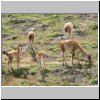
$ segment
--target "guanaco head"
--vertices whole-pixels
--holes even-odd
[[[90,64],[93,64],[92,61],[91,55],[89,54],[87,54],[87,57]]]
[[[18,46],[17,48],[20,53],[22,53],[22,47],[23,47],[21,43],[19,41]]]

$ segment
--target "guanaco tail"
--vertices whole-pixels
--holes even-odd
[[[79,51],[81,53],[86,57],[87,57],[89,62],[91,63],[92,62],[90,54],[87,54],[80,44],[77,42],[73,40],[65,40],[60,42],[60,47],[62,52],[63,60],[63,66],[64,64],[64,60],[66,65],[67,63],[66,62],[65,55],[65,51],[70,51],[72,54],[72,63],[73,65],[73,61],[75,54],[76,51],[77,53],[77,58],[79,62],[78,55]]]
[[[73,26],[74,25],[70,22],[66,23],[65,22],[63,29],[65,35],[65,39],[72,39]],[[68,36],[67,37],[67,35],[68,35]]]
[[[28,32],[28,47],[31,48],[32,48],[33,43],[34,41],[35,35],[34,31],[33,33],[34,27],[32,30]]]

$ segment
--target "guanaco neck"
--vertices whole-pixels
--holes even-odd
[[[18,55],[20,55],[21,57],[22,52],[22,48],[20,47],[17,48]]]
[[[83,48],[79,45],[79,50],[83,55],[87,56],[88,55]]]
[[[19,47],[18,46],[17,51],[20,52],[21,48]]]

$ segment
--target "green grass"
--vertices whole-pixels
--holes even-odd
[[[94,23],[89,26],[92,30],[94,30],[98,29],[98,24],[96,23]]]
[[[42,85],[47,86],[75,86],[73,85],[79,86],[96,85],[98,84],[97,80],[97,76],[95,73],[97,74],[98,70],[98,61],[97,63],[98,57],[98,27],[97,23],[98,19],[97,15],[95,14],[96,18],[92,17],[90,21],[87,17],[81,17],[81,14],[3,14],[2,17],[2,50],[7,51],[9,51],[17,47],[18,43],[27,43],[27,33],[25,33],[26,30],[31,27],[35,27],[36,28],[35,33],[36,34],[35,41],[35,45],[38,49],[39,50],[43,50],[48,54],[49,58],[47,61],[56,62],[60,62],[61,64],[55,63],[47,64],[46,62],[45,67],[45,71],[46,75],[45,78],[46,82],[43,81],[39,72],[37,63],[28,62],[24,59],[30,58],[27,60],[31,61],[32,56],[31,55],[27,50],[24,55],[23,53],[22,60],[23,60],[20,65],[21,69],[17,70],[16,69],[16,59],[14,59],[13,64],[13,69],[12,76],[9,75],[7,68],[7,60],[4,60],[5,56],[3,55],[2,59],[3,57],[2,63],[4,66],[3,71],[3,75],[5,75],[5,78],[2,77],[2,85],[16,85],[21,86],[19,85],[25,86],[29,86],[34,85],[38,86]],[[63,35],[63,27],[64,23],[71,21],[76,27],[74,32],[73,33],[73,38],[78,41],[79,40],[80,41],[82,46],[85,50],[87,53],[91,54],[91,55],[93,62],[92,71],[94,76],[91,80],[89,72],[90,68],[87,68],[90,66],[85,66],[81,61],[83,67],[81,71],[73,65],[73,69],[63,69],[63,71],[59,68],[62,67],[62,63],[61,63],[62,59],[61,52],[59,46],[59,41],[62,41],[58,39],[59,35]],[[67,57],[69,68],[71,65],[71,54],[67,52],[66,53],[66,59]],[[74,74],[76,75],[71,74],[71,73],[79,71],[81,73],[79,74]],[[84,65],[87,69],[87,73],[85,72]],[[7,39],[11,37],[17,37],[15,38]],[[56,69],[61,70],[57,72],[56,71],[55,73]],[[77,81],[77,77],[81,78]],[[92,13],[87,15],[92,16]],[[76,60],[73,61],[77,64]],[[94,71],[94,67],[95,65],[95,69]],[[83,76],[80,75],[82,74]]]

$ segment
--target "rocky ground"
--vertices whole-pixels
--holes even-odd
[[[7,67],[7,58],[6,56],[2,54],[2,84],[3,86],[7,85],[14,86],[62,86],[80,86],[97,85],[98,83],[98,15],[96,14],[2,14],[2,50],[7,51],[9,51],[16,48],[19,42],[23,45],[23,48],[24,52],[21,58],[20,65],[20,69],[16,70],[16,59],[14,59],[13,64],[13,68],[11,72],[9,74]],[[86,51],[86,52],[90,53],[93,61],[93,65],[91,67],[87,62],[80,60],[80,66],[77,62],[77,59],[74,60],[74,65],[71,64],[71,54],[68,52],[66,52],[66,59],[68,63],[68,66],[62,66],[62,60],[61,51],[59,47],[59,41],[63,40],[65,39],[63,31],[62,31],[64,23],[69,21],[73,23],[74,24],[73,39],[81,43],[81,44]],[[27,50],[26,52],[27,44],[27,34],[28,30],[32,27],[35,27],[35,34],[36,34],[34,47],[38,47],[38,50],[43,50],[48,54],[48,58],[46,59],[45,68],[45,72],[44,77],[41,77],[41,75],[39,72],[38,68],[37,63],[32,61],[32,56]],[[85,59],[81,56],[80,54],[80,59]]]

